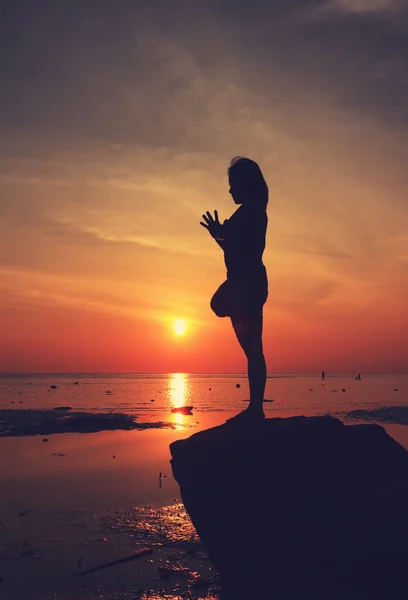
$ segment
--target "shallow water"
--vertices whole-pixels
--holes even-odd
[[[58,406],[70,406],[75,410],[91,412],[120,412],[140,415],[142,420],[172,420],[177,423],[181,416],[170,416],[170,408],[193,404],[195,412],[224,411],[230,412],[241,410],[243,406],[242,402],[249,397],[246,375],[198,375],[175,373],[158,375],[151,374],[119,375],[70,375],[0,375],[0,408],[31,409],[51,409]],[[361,381],[354,380],[354,374],[326,376],[324,383],[318,375],[277,375],[268,377],[265,398],[274,400],[273,404],[265,404],[267,413],[283,415],[290,414],[321,414],[394,404],[408,404],[408,375],[395,374],[385,375],[363,375]]]

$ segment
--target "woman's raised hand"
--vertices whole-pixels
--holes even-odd
[[[212,237],[218,240],[223,240],[223,225],[219,222],[218,213],[216,209],[214,212],[214,219],[209,211],[202,215],[204,222],[200,222],[200,224],[207,229]]]

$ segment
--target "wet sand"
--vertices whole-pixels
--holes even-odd
[[[48,436],[45,443],[42,436],[6,437],[1,440],[0,468],[2,493],[0,499],[0,596],[2,600],[63,598],[138,598],[138,589],[147,592],[141,598],[179,598],[181,592],[190,588],[194,598],[208,598],[208,586],[203,584],[214,576],[214,572],[200,546],[180,499],[178,486],[171,475],[169,444],[180,437],[186,437],[198,429],[222,423],[226,416],[213,413],[202,418],[199,425],[193,417],[183,417],[187,422],[185,426],[177,425],[177,429],[155,429],[131,431],[108,431],[86,434],[61,434]],[[137,548],[146,546],[153,549],[152,555],[81,576],[78,572],[126,556]],[[170,568],[187,567],[190,573],[179,572],[165,580],[159,573],[170,557]],[[196,588],[190,586],[195,580]]]

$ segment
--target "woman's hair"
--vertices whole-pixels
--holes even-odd
[[[246,157],[236,156],[231,161],[228,171],[228,177],[237,177],[239,184],[250,196],[249,202],[253,203],[259,203],[265,207],[268,202],[268,187],[261,170],[258,164],[254,161]]]

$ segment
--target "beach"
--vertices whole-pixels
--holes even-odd
[[[62,598],[157,598],[217,598],[215,573],[203,551],[182,505],[178,487],[171,473],[169,443],[204,429],[219,425],[246,406],[248,391],[245,375],[189,375],[180,373],[164,375],[4,375],[0,377],[0,597],[5,600]],[[332,414],[348,423],[377,422],[408,450],[408,376],[396,374],[380,375],[362,375],[361,381],[355,380],[355,374],[328,374],[323,382],[318,374],[270,376],[267,381],[265,411],[267,418]],[[129,557],[130,553],[144,548],[151,553],[87,573],[90,569]],[[193,406],[191,415],[172,413],[173,408]],[[138,428],[129,428],[129,415]]]

